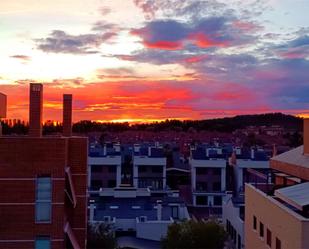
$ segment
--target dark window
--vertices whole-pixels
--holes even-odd
[[[208,205],[208,200],[207,196],[196,196],[196,205]]]
[[[102,181],[100,180],[92,180],[91,183],[91,188],[96,189],[98,189],[102,187]]]
[[[113,166],[108,166],[108,172],[111,173],[116,173],[116,167],[118,166],[115,165],[111,165]]]
[[[172,210],[172,218],[177,219],[179,218],[178,207],[179,206],[173,206],[170,208],[172,208],[171,212]]]
[[[92,165],[91,168],[91,172],[93,173],[97,173],[102,172],[102,165]]]
[[[268,228],[267,230],[267,235],[266,233],[267,237],[267,240],[266,238],[267,242],[267,244],[270,248],[271,247],[272,241],[272,234],[270,230]]]
[[[229,234],[230,227],[229,226],[230,224],[228,223],[230,223],[228,219],[226,222],[226,230]]]
[[[207,191],[207,182],[197,182],[196,185],[196,190],[202,191],[204,191],[202,190]]]
[[[196,168],[196,174],[200,175],[204,175],[208,174],[208,168],[204,168],[198,167],[200,168]]]
[[[112,188],[116,187],[116,180],[108,180],[108,188]]]
[[[253,216],[253,229],[256,230],[257,230],[257,220],[256,216]]]
[[[147,171],[147,167],[145,166],[139,166],[139,173],[146,172]]]
[[[222,206],[222,197],[220,196],[215,196],[213,197],[214,199],[214,205],[217,206]]]
[[[36,199],[35,218],[36,222],[51,222],[51,210],[52,212],[51,204],[52,186],[51,177],[47,176],[43,176],[45,177],[38,177],[36,181]]]
[[[221,191],[221,183],[219,182],[214,182],[213,185],[213,191]]]
[[[161,166],[154,166],[156,167],[152,167],[152,172],[155,173],[163,173],[163,167]]]
[[[280,241],[277,237],[276,239],[276,249],[281,249],[281,239]]]
[[[238,233],[238,241],[237,248],[240,249],[241,249],[241,237]]]
[[[50,237],[46,236],[38,236],[37,238],[36,236],[35,243],[35,249],[50,249],[51,247]]]
[[[260,222],[260,226],[259,233],[260,237],[262,237],[263,239],[264,235],[264,224]]]
[[[221,168],[214,168],[212,169],[213,175],[218,175],[216,176],[221,175]]]

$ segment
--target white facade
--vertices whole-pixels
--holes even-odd
[[[226,184],[226,160],[224,159],[214,159],[200,160],[192,159],[190,160],[191,168],[191,185],[192,191],[193,205],[195,206],[216,207],[221,207],[221,205],[215,205],[214,200],[214,196],[221,196],[223,201],[225,196]],[[196,185],[197,180],[196,179],[197,174],[196,172],[196,168],[219,168],[220,170],[220,191],[216,192],[212,191],[200,191],[196,190],[197,186]],[[207,205],[198,205],[196,201],[197,197],[198,196],[207,196],[208,202],[207,200]]]
[[[227,228],[227,223],[229,222],[232,227],[236,230],[236,248],[244,248],[244,237],[245,239],[244,230],[244,222],[240,217],[240,207],[234,204],[232,200],[232,196],[230,193],[223,202],[222,209],[222,220],[225,228]],[[238,241],[239,239],[240,237],[240,242]],[[240,245],[237,244],[240,243]]]

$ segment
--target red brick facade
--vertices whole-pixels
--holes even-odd
[[[80,248],[86,248],[87,220],[87,154],[88,142],[87,138],[79,137],[38,137],[40,128],[34,125],[31,136],[16,137],[0,136],[0,187],[1,191],[0,198],[0,249],[9,248],[19,249],[26,248],[34,248],[36,236],[49,236],[52,249],[65,249],[70,241],[69,237],[63,230],[68,221]],[[37,177],[42,175],[51,177],[52,194],[51,197],[51,223],[37,223],[35,218],[36,200],[36,183]],[[30,115],[36,125],[41,118],[38,112],[39,101],[29,108],[36,113]],[[65,170],[70,167],[70,174],[74,187],[74,191],[70,191],[69,177]],[[76,201],[76,205],[73,204],[65,191],[75,193]]]

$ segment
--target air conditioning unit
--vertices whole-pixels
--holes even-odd
[[[147,221],[147,216],[140,216],[140,220],[139,218],[140,222],[144,222],[143,223]]]
[[[109,216],[104,216],[103,219],[105,223],[107,223],[111,222],[111,217]]]

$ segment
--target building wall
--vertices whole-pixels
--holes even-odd
[[[305,220],[300,216],[296,214],[288,208],[284,207],[271,197],[253,187],[253,186],[246,184],[245,191],[245,201],[246,205],[245,210],[245,242],[246,248],[269,248],[266,243],[266,229],[268,228],[272,233],[272,248],[275,248],[275,244],[276,236],[281,242],[281,249],[298,248],[308,248],[308,240],[309,242],[308,234],[309,224],[309,219]],[[261,221],[264,225],[264,239],[259,237],[259,224]],[[257,220],[257,231],[254,231],[253,226],[253,216],[256,216]]]
[[[237,232],[236,237],[236,244],[237,244],[236,248],[244,248],[244,222],[240,217],[240,212],[239,207],[235,207],[231,199],[231,194],[229,197],[228,195],[226,199],[223,203],[222,210],[222,217],[225,228],[227,227],[227,221],[231,222],[230,223],[236,231]],[[241,242],[241,247],[237,247],[239,242],[238,241],[238,235],[239,235],[241,239],[240,244]]]
[[[139,222],[139,220],[136,224],[136,237],[139,238],[153,240],[160,241],[162,237],[166,236],[168,228],[168,226],[173,222],[171,221],[155,221]]]
[[[65,248],[64,243],[65,236],[64,231],[64,224],[67,217],[81,248],[85,248],[87,219],[87,198],[86,194],[87,186],[87,138],[79,138],[47,137],[42,138],[26,137],[18,138],[14,137],[0,137],[0,187],[1,191],[0,200],[0,248],[19,248],[23,248],[18,241],[23,240],[27,240],[29,244],[27,248],[34,248],[34,238],[39,235],[50,236],[52,243],[52,248]],[[49,224],[39,224],[35,222],[35,197],[36,177],[44,174],[51,175],[52,181],[52,222]],[[75,209],[65,196],[65,167],[70,167],[76,196],[77,198],[77,204]],[[5,247],[2,244],[4,240],[12,240],[12,243],[5,243]]]
[[[51,239],[64,240],[63,228],[64,224],[64,185],[65,179],[64,170],[64,166],[66,162],[66,140],[61,138],[56,139],[28,138],[10,138],[0,137],[0,187],[1,191],[0,200],[0,248],[4,248],[1,244],[3,240],[13,240],[18,242],[6,243],[6,247],[19,248],[19,240],[28,240],[34,242],[29,242],[30,244],[34,243],[35,236],[40,235],[50,235]],[[42,174],[50,174],[52,178],[52,224],[35,224],[35,189],[36,177]]]
[[[87,226],[87,178],[88,144],[88,139],[84,137],[70,137],[68,140],[69,144],[68,151],[68,165],[70,168],[77,201],[75,209],[70,203],[67,210],[67,215],[70,220],[71,227],[79,244],[81,248],[86,248]]]

